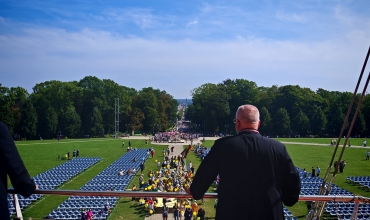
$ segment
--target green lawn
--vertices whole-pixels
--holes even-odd
[[[17,147],[27,168],[32,176],[33,176],[50,169],[64,162],[56,159],[59,154],[64,154],[75,149],[79,149],[81,157],[102,157],[102,161],[96,164],[64,185],[59,188],[64,189],[78,189],[120,157],[126,152],[126,149],[121,147],[122,139],[100,139],[63,140],[59,142],[55,140],[29,141],[17,142]],[[332,147],[302,145],[286,144],[288,150],[296,166],[310,170],[312,166],[317,166],[321,167],[323,177],[329,164],[334,148]],[[356,194],[370,197],[370,192],[366,192],[355,186],[345,183],[346,176],[361,176],[368,175],[370,168],[370,161],[365,161],[365,156],[366,148],[347,148],[344,154],[343,158],[347,163],[344,173],[337,175],[334,183]],[[112,213],[110,219],[144,219],[145,215],[144,208],[135,201],[131,201],[131,198],[121,198]],[[38,218],[44,217],[54,209],[68,197],[64,196],[45,196],[42,200],[27,210],[23,212],[25,219],[29,217]],[[146,163],[146,173],[150,170],[157,170],[155,160],[163,160],[161,150],[167,146],[156,146],[155,145],[156,153],[153,159],[148,159]],[[330,139],[308,138],[293,138],[289,139],[278,139],[284,141],[312,143],[330,143]],[[306,207],[303,202],[299,202],[294,206],[289,208],[294,215],[304,219],[306,212]],[[206,199],[204,205],[200,205],[206,210],[206,215],[209,219],[213,219],[215,215],[214,204],[214,199]],[[139,148],[147,148],[151,145],[145,145],[145,140],[134,140],[130,138],[132,146]],[[201,161],[191,152],[187,158],[187,162],[191,161],[196,169]],[[133,180],[129,186],[130,189],[133,183],[138,184],[138,174]],[[213,141],[205,141],[204,144],[207,147],[212,147]],[[357,143],[362,144],[362,139],[353,139],[350,143]],[[211,187],[208,192],[214,192]],[[336,158],[339,156],[340,148]]]
[[[306,143],[325,144],[330,145],[331,141],[331,138],[273,138],[275,139],[282,142],[297,142]],[[349,140],[351,144],[351,146],[362,146],[362,142],[364,141],[364,138],[350,138]],[[340,142],[341,143],[343,144],[345,140],[345,138],[342,138]]]
[[[31,176],[33,176],[50,169],[64,162],[56,159],[59,154],[64,154],[75,149],[80,149],[80,157],[102,157],[101,161],[93,166],[70,181],[61,186],[60,189],[69,189],[73,190],[78,189],[81,187],[107,167],[120,157],[126,152],[126,148],[121,147],[122,140],[114,139],[83,139],[81,140],[63,140],[59,142],[55,140],[31,141],[17,142],[17,147],[26,166]],[[42,200],[27,210],[23,212],[25,218],[31,217],[36,218],[43,218],[48,214],[67,198],[67,196],[45,196]],[[146,148],[149,146],[144,144],[144,140],[131,140],[132,146],[139,148]]]
[[[287,149],[293,160],[295,166],[302,168],[306,168],[310,173],[312,167],[317,167],[318,165],[321,169],[321,177],[323,177],[327,170],[334,150],[334,148],[323,147],[321,146],[297,145],[293,145],[287,144]],[[334,183],[339,186],[355,194],[369,197],[370,193],[360,189],[356,186],[351,185],[345,182],[347,176],[364,176],[369,174],[370,168],[370,162],[365,160],[365,153],[368,149],[356,148],[347,148],[345,151],[342,159],[346,161],[347,164],[345,168],[343,173],[339,173],[336,175]],[[289,208],[293,213],[295,215],[300,217],[306,214],[306,210],[305,203],[301,202],[290,208]],[[337,160],[339,156],[341,147],[336,154],[335,160]],[[333,174],[329,174],[329,178],[331,178]],[[304,219],[303,217],[299,219]]]

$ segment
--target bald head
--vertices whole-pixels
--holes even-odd
[[[250,129],[255,129],[257,130],[260,124],[260,116],[259,111],[255,106],[251,105],[242,105],[237,109],[236,116],[236,128],[238,132],[243,129],[249,128]]]

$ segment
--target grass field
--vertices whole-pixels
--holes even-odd
[[[124,154],[126,149],[121,147],[122,140],[118,139],[107,139],[100,139],[63,140],[59,142],[55,140],[31,141],[17,142],[17,147],[28,170],[31,176],[33,176],[52,168],[64,162],[56,159],[58,154],[63,155],[69,151],[79,148],[81,157],[102,157],[102,161],[96,164],[64,185],[59,188],[64,189],[78,189],[112,163]],[[328,166],[333,153],[334,147],[286,144],[288,151],[292,158],[295,165],[301,168],[306,168],[309,172],[312,166],[317,166],[321,167],[321,172],[323,176]],[[366,192],[356,186],[345,183],[346,176],[363,176],[368,175],[370,168],[370,161],[365,161],[365,156],[366,148],[347,148],[344,154],[343,158],[348,163],[343,173],[337,175],[334,183],[345,189],[356,194],[370,197],[370,192]],[[110,219],[144,219],[145,215],[144,209],[135,201],[131,201],[131,198],[121,198],[111,215]],[[33,217],[32,219],[43,218],[54,209],[68,197],[64,196],[47,196],[32,207],[23,212],[24,218]],[[294,138],[290,139],[278,139],[285,142],[323,143],[325,144],[330,143],[330,139],[308,138]],[[156,171],[156,165],[154,161],[157,159],[162,161],[163,157],[159,152],[166,146],[155,146],[157,151],[153,159],[148,159],[146,163],[146,171],[151,169]],[[303,220],[306,213],[306,207],[304,203],[300,202],[294,206],[289,208],[294,214]],[[213,219],[215,215],[214,204],[214,199],[205,200],[205,205],[201,205],[206,211],[206,215],[209,219]],[[150,146],[145,144],[144,140],[135,140],[131,139],[132,146],[139,148],[147,148]],[[192,162],[195,168],[199,167],[200,161],[193,153],[189,153],[187,160]],[[363,139],[351,139],[351,145],[361,145]],[[128,187],[131,188],[134,183],[138,184],[138,176],[136,176]],[[212,147],[213,141],[207,141],[203,143],[207,147]],[[214,192],[211,187],[208,192]],[[339,155],[339,149],[336,159]]]
[[[331,138],[273,138],[282,142],[297,142],[306,143],[321,144],[325,144],[330,145],[331,141]],[[362,144],[365,139],[363,138],[350,138],[349,141],[351,144],[351,146],[362,146]],[[340,144],[343,144],[345,140],[345,138],[342,138],[340,142]]]

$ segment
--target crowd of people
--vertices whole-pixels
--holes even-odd
[[[339,170],[340,173],[343,173],[344,169],[346,165],[346,164],[345,160],[342,160],[339,164],[338,161],[335,161],[334,164],[334,168]],[[321,172],[320,166],[319,168],[317,165],[316,170],[313,166],[312,168],[311,177],[319,177]],[[308,173],[305,167],[302,171],[301,177],[302,176],[304,178],[308,177]],[[367,158],[368,157],[368,153],[366,153]]]
[[[63,156],[62,156],[59,154],[58,153],[57,160],[70,160],[71,158],[71,153],[69,149],[68,152]],[[80,156],[80,151],[78,148],[76,151],[75,149],[72,153],[72,158],[75,158]]]
[[[202,145],[198,144],[195,149],[194,151],[198,156],[199,158],[200,156],[201,160],[203,160],[207,154],[208,154],[210,149],[205,147]]]
[[[157,132],[152,138],[152,142],[157,143],[176,142],[181,140],[185,140],[186,144],[189,140],[192,143],[193,140],[197,140],[199,136],[199,134],[183,132],[172,131],[170,132]]]
[[[150,170],[146,172],[143,169],[143,173],[140,176],[138,185],[134,184],[132,190],[154,191],[167,192],[185,192],[185,188],[189,187],[194,176],[195,169],[190,161],[186,164],[186,155],[182,154],[177,156],[173,155],[173,149],[169,148],[162,150],[163,156],[163,161],[155,160],[157,170]],[[186,220],[195,219],[204,219],[205,213],[204,209],[200,208],[196,200],[192,201],[185,199],[155,198],[147,197],[149,198],[131,198],[139,201],[139,203],[144,205],[148,214],[152,214],[156,212],[156,207],[157,209],[159,204],[161,207],[163,219],[167,219],[169,212],[169,208],[173,208],[173,214],[175,219],[182,219]],[[195,148],[194,153],[202,155],[206,152],[206,148],[199,145],[197,146],[192,146]],[[147,151],[151,151],[151,147],[150,149]]]
[[[339,172],[342,173],[343,173],[344,169],[346,165],[346,164],[345,160],[340,161],[338,164],[338,161],[335,161],[334,165],[335,169],[339,169]]]
[[[311,175],[312,179],[314,177],[319,177],[321,172],[321,168],[317,166],[316,168],[314,167],[312,167],[311,171]],[[309,174],[306,169],[305,167],[302,171],[301,177],[302,176],[304,178],[308,177],[309,175]]]

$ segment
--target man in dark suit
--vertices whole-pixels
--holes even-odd
[[[258,109],[252,105],[243,105],[238,108],[235,119],[237,135],[224,137],[215,141],[214,145],[199,167],[197,172],[190,187],[186,190],[196,200],[201,199],[219,173],[221,179],[217,190],[218,196],[218,202],[216,212],[216,220],[222,220],[237,219],[284,220],[282,202],[287,206],[292,206],[298,201],[300,190],[300,181],[298,173],[284,145],[277,141],[263,137],[259,134],[258,130],[260,123]]]
[[[0,122],[0,180],[0,219],[5,220],[10,218],[7,201],[7,175],[9,175],[12,184],[16,192],[26,197],[30,196],[34,192],[37,187],[34,182],[30,177],[28,172],[24,165],[22,160],[18,152],[13,139],[6,125]]]

